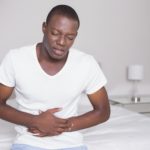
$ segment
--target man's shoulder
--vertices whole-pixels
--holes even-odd
[[[25,52],[29,51],[35,47],[35,43],[34,45],[29,45],[16,48],[12,49],[10,49],[10,52],[14,53],[13,52],[15,53],[16,51],[16,53]]]
[[[22,55],[25,55],[23,56],[30,54],[32,51],[33,49],[34,51],[35,45],[29,45],[27,46],[23,46],[18,48],[12,49],[9,50],[8,55],[12,55],[14,57],[18,57]]]

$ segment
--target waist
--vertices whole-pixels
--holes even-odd
[[[83,138],[82,134],[78,131],[72,132],[65,132],[61,134],[56,136],[42,137],[37,137],[28,132],[24,129],[24,131],[20,132],[21,130],[19,131],[18,129],[18,134],[15,141],[13,142],[19,144],[24,144],[39,147],[47,149],[59,149],[64,148],[75,147],[83,145]],[[16,129],[18,128],[19,130],[19,127],[16,127]]]

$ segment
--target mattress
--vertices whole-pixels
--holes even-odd
[[[83,135],[84,133],[84,138],[89,150],[150,150],[150,118],[141,114],[134,112],[118,106],[111,105],[111,115],[109,120],[108,121],[97,126],[82,130]],[[84,106],[81,106],[82,113],[90,109],[90,106],[86,105],[82,105]]]

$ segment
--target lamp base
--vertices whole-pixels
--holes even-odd
[[[132,96],[134,97],[131,97],[131,101],[135,103],[141,102],[140,101],[140,97],[136,96]]]

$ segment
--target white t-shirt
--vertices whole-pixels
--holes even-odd
[[[44,111],[51,108],[63,108],[60,112],[55,113],[55,115],[62,118],[66,118],[78,115],[77,112],[78,103],[81,99],[81,95],[86,94],[92,94],[98,90],[106,84],[106,79],[98,64],[94,58],[90,55],[77,50],[73,48],[69,50],[69,54],[66,63],[60,71],[55,75],[51,76],[46,73],[41,67],[38,61],[36,51],[36,44],[31,46],[23,47],[19,49],[10,50],[9,52],[3,60],[0,67],[0,83],[11,87],[15,87],[16,96],[16,100],[18,104],[18,110],[26,112],[33,114],[38,114],[40,110]],[[27,128],[23,126],[16,125],[16,129],[18,133],[14,143],[26,144],[43,148],[53,149],[73,147],[83,145],[83,139],[82,135],[79,131],[71,132],[65,132],[60,135],[56,136],[46,137],[34,137],[31,133],[27,132]]]

